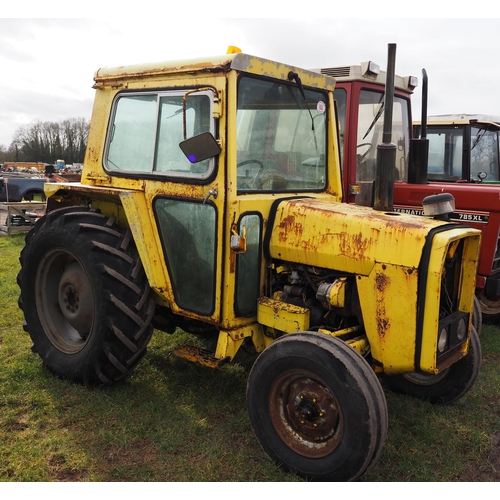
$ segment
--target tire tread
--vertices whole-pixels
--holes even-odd
[[[121,228],[117,224],[114,216],[109,217],[96,210],[83,207],[70,207],[55,210],[38,220],[25,239],[25,246],[20,254],[21,269],[17,278],[21,291],[18,303],[25,316],[23,328],[33,338],[32,350],[38,353],[47,367],[61,377],[86,384],[102,383],[109,384],[124,379],[143,357],[153,332],[152,320],[155,308],[149,285],[130,230]],[[97,310],[101,311],[94,321],[95,325],[91,335],[97,335],[94,346],[78,354],[78,361],[55,348],[43,331],[34,302],[33,289],[37,263],[41,258],[40,249],[46,248],[55,237],[59,243],[64,240],[88,267],[91,274],[100,284],[95,287],[102,300],[97,301]]]

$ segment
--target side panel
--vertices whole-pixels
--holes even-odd
[[[376,363],[382,365],[386,374],[414,371],[415,352],[416,348],[415,327],[417,315],[418,281],[418,271],[412,267],[405,267],[377,263],[368,277],[357,276],[357,284],[362,310],[364,326],[370,343],[372,356]],[[432,331],[435,337],[437,327]],[[434,291],[434,301],[437,296]]]
[[[170,288],[163,264],[162,266],[163,257],[157,231],[152,223],[153,219],[150,218],[145,196],[143,192],[125,192],[119,197],[124,208],[128,223],[133,236],[150,285],[157,293],[171,301],[172,297],[168,292]]]
[[[436,358],[436,345],[437,339],[436,332],[438,328],[437,320],[439,311],[439,306],[433,298],[437,296],[442,296],[444,283],[442,269],[446,273],[445,259],[453,259],[453,253],[456,247],[452,244],[463,237],[463,227],[457,229],[434,235],[429,264],[429,273],[426,288],[423,326],[422,331],[422,346],[420,358],[416,360],[417,364],[416,368],[429,373],[437,372],[441,365],[447,362],[446,360],[439,362]],[[478,259],[478,255],[482,236],[471,229],[468,237],[465,241],[463,252],[463,265],[461,269],[458,286],[459,290],[457,295],[459,300],[457,311],[462,312],[468,312],[473,310],[474,288]],[[463,344],[459,350],[463,354],[467,352],[467,345]],[[469,315],[469,330],[471,325],[472,315]]]

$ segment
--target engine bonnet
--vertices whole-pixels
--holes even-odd
[[[369,208],[343,203],[335,203],[318,199],[305,198],[284,200],[276,204],[268,222],[267,251],[270,257],[308,265],[328,268],[367,276],[375,263],[397,264],[401,266],[418,268],[426,238],[430,230],[445,223],[421,217],[405,215],[400,213],[375,211]]]

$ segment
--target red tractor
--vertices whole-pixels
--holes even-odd
[[[451,194],[455,201],[455,210],[450,219],[481,230],[483,234],[476,284],[476,327],[480,330],[481,316],[491,321],[500,321],[500,200],[499,145],[500,118],[462,115],[460,119],[453,116],[437,117],[428,123],[426,118],[427,98],[427,75],[423,70],[422,120],[416,127],[415,139],[412,128],[411,96],[418,83],[417,78],[412,76],[403,77],[395,76],[392,141],[396,144],[396,167],[394,173],[394,211],[424,216],[423,200],[429,195]],[[370,61],[358,66],[327,68],[316,70],[336,78],[335,99],[337,103],[341,135],[344,198],[348,203],[373,206],[374,182],[376,175],[376,146],[381,142],[386,74]],[[419,148],[424,148],[426,155],[412,154]]]

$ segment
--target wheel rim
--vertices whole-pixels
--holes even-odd
[[[478,296],[479,301],[481,310],[482,310],[483,314],[492,316],[495,315],[500,314],[500,298],[493,300],[489,300],[486,296],[483,290],[481,290]]]
[[[448,373],[448,369],[447,369],[436,375],[424,373],[414,373],[404,374],[403,377],[412,383],[417,385],[424,386],[430,386],[435,384],[445,378]]]
[[[50,342],[59,350],[67,354],[74,354],[80,351],[89,340],[93,325],[95,304],[89,277],[78,259],[70,251],[59,249],[52,249],[43,256],[39,264],[35,281],[36,305],[41,324]]]
[[[337,400],[327,385],[311,373],[303,371],[290,371],[279,377],[272,386],[269,399],[269,412],[274,429],[289,448],[303,456],[311,458],[321,458],[332,452],[341,441],[343,424],[341,411]]]

